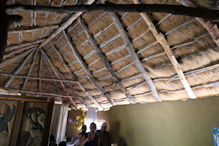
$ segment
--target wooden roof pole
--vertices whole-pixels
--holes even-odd
[[[158,101],[162,101],[161,100],[156,89],[154,84],[152,80],[143,66],[140,61],[130,40],[129,39],[129,38],[118,17],[115,13],[111,12],[112,13],[108,13],[111,15],[112,19],[118,30],[126,46],[127,50],[131,56],[132,59],[140,73],[142,73],[142,74],[150,89],[154,98]]]
[[[74,54],[74,55],[77,59],[86,73],[87,75],[87,76],[93,85],[95,85],[96,88],[104,95],[111,105],[115,105],[115,104],[108,94],[106,93],[104,93],[104,91],[103,87],[99,86],[96,82],[96,80],[93,76],[91,72],[89,71],[88,67],[85,62],[82,58],[77,50],[74,46],[71,41],[71,39],[65,31],[63,31],[64,34],[69,45],[71,49]]]
[[[131,94],[130,95],[127,91],[122,85],[120,81],[117,77],[114,71],[113,70],[111,65],[106,57],[102,52],[98,46],[97,45],[92,35],[88,32],[88,28],[84,22],[79,17],[79,23],[82,27],[82,29],[86,32],[87,36],[87,37],[89,40],[89,41],[93,47],[95,51],[101,59],[103,62],[106,68],[106,69],[110,74],[115,83],[119,86],[121,90],[127,97],[130,101],[131,103],[135,103],[135,101]]]
[[[39,66],[38,74],[39,78],[43,75],[40,74],[42,73],[43,61],[43,57],[42,53],[40,53]],[[41,80],[38,80],[38,89],[41,93],[41,82],[42,84]]]
[[[50,6],[42,6],[36,5],[38,6],[30,5],[15,5],[17,4],[7,6],[7,10],[26,10],[39,11],[50,12],[63,13],[67,13],[72,14],[70,13],[78,12],[75,14],[78,14],[84,12],[97,11],[118,12],[161,12],[170,13],[176,15],[183,15],[195,17],[200,17],[210,19],[217,19],[219,14],[219,10],[212,10],[201,8],[193,8],[187,7],[180,5],[157,4],[116,4],[108,2],[107,4],[98,4],[88,5],[88,3],[83,5],[75,5],[58,7]],[[92,3],[91,1],[90,4]]]
[[[8,59],[3,61],[3,62],[0,63],[0,71],[6,66],[20,58],[23,57],[32,51],[34,48],[29,50],[28,50],[21,53],[20,54]]]
[[[178,75],[180,80],[184,87],[187,92],[187,93],[191,99],[195,99],[196,97],[191,88],[182,70],[173,53],[167,41],[162,33],[158,33],[158,32],[150,18],[146,13],[140,13],[141,16],[148,26],[150,30],[154,36],[164,49],[167,55],[174,67]],[[134,0],[135,3],[139,3],[139,1],[138,0]]]
[[[56,69],[52,62],[47,55],[42,49],[41,50],[40,48],[41,52],[46,59],[52,70],[57,78],[60,79],[60,78],[57,71],[56,70]],[[69,99],[70,101],[76,109],[78,109],[76,104],[75,103],[71,98],[70,96]],[[60,84],[66,93],[66,88],[63,82],[61,81],[60,80]]]
[[[205,19],[196,17],[196,18],[198,21],[199,22],[203,25],[204,28],[208,31],[216,45],[219,46],[219,30],[217,24],[214,24],[213,22],[206,20]],[[180,3],[185,6],[190,7],[197,7],[195,3],[190,0],[176,0]]]
[[[60,33],[64,30],[76,20],[83,12],[78,12],[74,14],[66,21],[57,29],[43,42],[40,44],[39,48],[41,48],[45,46],[47,44],[53,39]],[[96,0],[88,0],[86,4],[91,4]]]
[[[58,50],[56,46],[54,46],[54,49],[57,54],[59,57],[65,68],[70,75],[74,78],[77,78],[75,76],[70,69],[64,60],[64,58],[60,51]],[[81,89],[87,96],[98,108],[98,109],[103,110],[102,106],[89,94],[81,84],[79,81],[76,81],[78,85]]]
[[[28,71],[27,76],[30,76],[32,71],[35,64],[38,53],[38,51],[36,50],[34,55],[33,58],[32,62]],[[24,90],[27,84],[28,80],[27,78],[26,78],[23,83],[22,86],[22,88],[20,89]]]
[[[29,53],[19,66],[19,67],[12,73],[16,75],[19,74],[19,73],[23,68],[32,55],[33,55],[34,51],[30,52],[32,53]],[[15,77],[10,77],[4,85],[5,88],[8,88],[13,80],[14,80]]]
[[[8,34],[16,33],[23,32],[21,33],[26,32],[38,31],[42,29],[55,29],[59,27],[58,25],[50,25],[46,26],[41,26],[27,27],[21,27],[17,29],[10,29],[8,30]]]

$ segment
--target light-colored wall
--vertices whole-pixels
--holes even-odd
[[[112,137],[113,141],[115,142],[118,136],[119,132],[120,136],[124,138],[129,146],[213,146],[213,138],[211,130],[215,127],[219,127],[219,97],[213,97],[203,99],[182,101],[166,102],[145,104],[129,105],[117,106],[113,107],[110,111],[98,113],[98,118],[107,120]]]

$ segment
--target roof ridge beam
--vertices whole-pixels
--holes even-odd
[[[112,19],[118,30],[126,46],[127,51],[129,52],[130,56],[135,64],[140,73],[142,73],[142,74],[150,89],[154,98],[158,101],[162,101],[161,100],[159,96],[155,86],[152,80],[145,69],[141,63],[139,58],[138,57],[132,44],[127,34],[118,17],[115,13],[111,12],[112,13],[108,13],[111,15]]]
[[[170,60],[176,71],[178,75],[180,80],[187,92],[187,93],[191,99],[196,99],[196,97],[191,88],[181,68],[172,51],[166,39],[162,33],[158,33],[157,29],[156,28],[150,18],[146,13],[140,13],[140,14],[143,18],[145,22],[148,26],[150,30],[154,36],[156,40],[160,43],[160,45],[164,48],[165,52]],[[139,0],[134,0],[135,3],[139,3]]]
[[[81,65],[85,72],[86,72],[87,76],[92,83],[107,99],[110,103],[111,105],[115,105],[115,104],[108,94],[104,93],[104,91],[103,87],[99,86],[96,82],[96,80],[93,76],[91,72],[89,71],[88,67],[83,59],[76,48],[75,47],[71,41],[71,39],[68,35],[67,32],[63,31],[64,34],[69,45],[71,49],[78,61]]]
[[[42,6],[36,5],[38,6],[30,5],[17,5],[15,4],[6,6],[7,11],[8,10],[25,10],[42,11],[47,12],[66,13],[70,13],[77,12],[77,14],[85,12],[96,11],[120,12],[163,12],[170,13],[176,15],[182,15],[196,17],[200,17],[210,19],[217,19],[219,14],[219,10],[212,10],[201,8],[195,8],[187,7],[180,5],[157,4],[115,4],[108,2],[106,3],[108,4],[98,4],[88,5],[94,2],[93,0],[90,0],[87,4],[83,5],[75,5],[59,7],[49,6]]]
[[[86,26],[85,22],[80,18],[78,19],[79,24],[83,27],[82,28],[85,32],[89,41],[93,47],[95,51],[101,59],[102,60],[104,64],[106,69],[110,74],[115,83],[119,86],[123,94],[124,93],[130,101],[131,103],[135,103],[135,101],[131,94],[130,95],[122,85],[120,82],[120,81],[113,70],[111,65],[106,57],[102,52],[96,43],[91,33],[88,32],[88,26]]]

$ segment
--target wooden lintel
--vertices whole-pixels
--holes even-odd
[[[158,94],[154,84],[152,80],[145,69],[141,63],[139,58],[138,57],[132,44],[127,34],[120,21],[118,17],[115,13],[111,12],[112,13],[108,13],[111,15],[112,19],[118,30],[126,46],[126,48],[130,55],[132,59],[140,73],[142,73],[142,74],[150,89],[154,98],[158,101],[162,101],[161,100]]]

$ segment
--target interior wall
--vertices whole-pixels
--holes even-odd
[[[143,104],[129,105],[125,105],[112,107],[110,111],[102,112],[98,112],[98,119],[105,120],[107,121],[112,137],[113,144],[118,141],[118,137],[122,137],[126,142],[128,146],[194,146],[207,146],[214,145],[213,138],[211,130],[216,127],[219,127],[219,97],[210,97],[212,98],[199,99],[195,100],[179,101],[168,102],[154,103]]]

